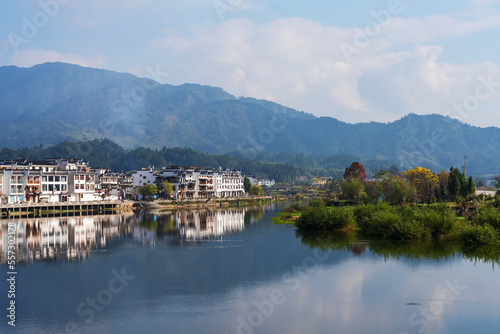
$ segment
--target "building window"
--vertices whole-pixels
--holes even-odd
[[[48,179],[49,182],[53,182],[54,181],[54,177],[53,176],[49,176]]]
[[[65,176],[61,176],[61,182],[67,182],[67,177]]]
[[[60,182],[60,176],[55,176],[55,182]]]
[[[46,192],[47,190],[47,186],[48,185],[44,184],[42,186],[42,191]]]
[[[66,184],[62,184],[61,187],[62,191],[67,191],[67,185]]]

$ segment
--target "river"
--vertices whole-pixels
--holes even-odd
[[[271,219],[283,206],[272,204],[266,206],[215,210],[160,212],[144,212],[104,216],[2,220],[0,304],[2,310],[0,333],[245,333],[496,333],[500,328],[500,293],[498,255],[487,250],[465,251],[456,246],[402,245],[355,239],[339,239],[329,236],[299,236],[291,226],[271,224]],[[9,226],[15,226],[15,297],[9,298],[8,265]],[[8,309],[11,300],[15,301],[15,327],[9,326]]]

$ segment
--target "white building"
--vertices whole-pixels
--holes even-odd
[[[237,197],[244,196],[243,178],[240,171],[222,170],[193,167],[173,167],[162,170],[160,177],[170,182],[173,186],[173,199],[199,199],[229,197]]]
[[[103,169],[91,169],[86,161],[75,159],[50,159],[39,161],[18,160],[0,161],[0,204],[54,202],[67,202],[98,201],[102,200],[99,180],[99,176],[103,173]],[[116,194],[106,194],[106,199],[119,199],[118,190]],[[128,182],[125,186],[132,186]],[[113,183],[113,180],[104,179]]]
[[[157,175],[152,168],[143,168],[143,169],[132,174],[133,182],[133,186],[136,187],[141,187],[148,184],[154,184],[156,180],[157,176]]]
[[[251,175],[246,175],[252,185],[258,185],[262,186],[271,187],[276,183],[274,179],[271,180],[267,179],[261,179],[255,178]]]

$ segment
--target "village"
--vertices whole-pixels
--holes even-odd
[[[173,200],[193,200],[217,198],[234,198],[246,196],[244,181],[245,176],[240,170],[218,169],[198,167],[184,167],[174,166],[157,169],[150,167],[129,174],[113,172],[104,168],[92,168],[88,162],[81,159],[49,158],[40,161],[18,160],[6,160],[0,161],[0,205],[59,203],[75,203],[108,201],[143,200],[146,195],[140,190],[146,186],[154,185],[163,198]],[[274,185],[274,180],[259,180],[249,175],[247,177],[252,185]],[[166,183],[170,189],[164,189]],[[156,193],[149,196],[156,198]]]

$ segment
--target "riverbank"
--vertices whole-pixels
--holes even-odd
[[[224,198],[213,198],[206,200],[195,200],[167,201],[163,199],[153,201],[148,201],[136,202],[132,205],[134,210],[157,209],[168,211],[174,210],[185,209],[215,208],[232,207],[240,207],[248,205],[265,204],[275,202],[283,202],[289,200],[289,198],[285,196],[256,196],[252,197]]]
[[[241,207],[249,205],[263,204],[288,201],[290,198],[286,196],[257,196],[253,197],[225,198],[215,198],[208,200],[194,200],[172,201],[166,201],[162,199],[154,201],[114,201],[82,202],[74,203],[68,202],[46,203],[24,203],[6,204],[0,205],[0,217],[4,219],[11,218],[57,217],[102,214],[108,212],[120,213],[121,212],[129,212],[135,210],[160,210],[169,211],[183,209],[217,208],[232,207]]]
[[[43,203],[24,203],[6,204],[0,205],[0,217],[4,219],[9,218],[23,218],[46,217],[58,217],[83,215],[102,214],[108,212],[112,212],[117,213],[122,212],[131,211],[134,203],[130,201],[100,201],[98,202],[79,202],[75,203],[71,202]]]

